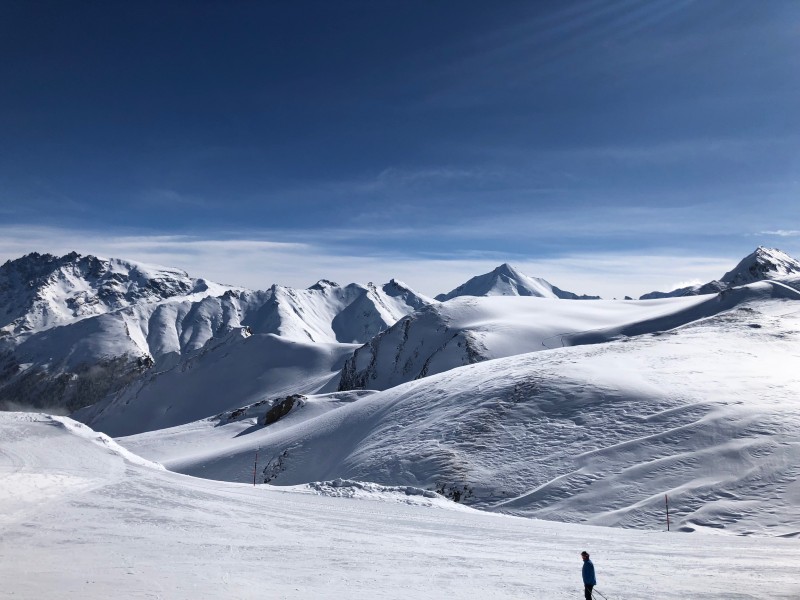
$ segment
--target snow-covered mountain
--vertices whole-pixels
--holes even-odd
[[[334,343],[363,343],[395,323],[400,318],[421,307],[434,301],[417,293],[394,279],[382,286],[351,284],[343,287],[323,279],[307,289],[295,289],[276,285],[271,288],[269,301],[259,309],[257,322],[253,324],[254,332],[273,333],[295,341]]]
[[[461,296],[529,296],[547,298],[574,299],[598,299],[599,296],[579,295],[559,289],[543,279],[531,277],[523,274],[509,264],[505,263],[488,273],[474,277],[448,293],[436,296],[436,300],[443,302]]]
[[[0,370],[0,406],[27,406],[72,409],[96,401],[106,393],[125,384],[152,365],[153,357],[130,317],[137,313],[150,313],[163,303],[175,301],[195,302],[211,294],[222,294],[227,288],[202,279],[191,278],[183,271],[122,260],[80,255],[74,252],[61,257],[35,253],[5,263],[0,269]]]
[[[669,495],[674,528],[685,531],[714,530],[796,537],[800,510],[795,483],[800,472],[800,292],[776,282],[758,282],[727,292],[714,315],[707,299],[673,299],[696,317],[668,332],[508,357],[457,368],[306,415],[302,406],[274,425],[266,425],[263,418],[201,423],[120,439],[121,444],[172,469],[197,476],[245,482],[252,477],[252,455],[260,447],[262,480],[282,486],[338,478],[436,490],[456,500],[485,509],[548,519],[649,529],[661,528],[665,493]]]
[[[666,331],[734,307],[741,299],[736,294],[722,297],[698,296],[654,302],[598,300],[590,303],[577,303],[551,299],[520,297],[463,297],[429,306],[406,317],[356,350],[343,366],[339,390],[364,389],[385,390],[397,385],[465,365],[524,353],[544,351],[565,346],[602,343],[619,338]]]
[[[694,295],[713,294],[729,288],[763,280],[787,280],[791,283],[800,279],[800,262],[780,250],[759,246],[754,252],[744,258],[730,271],[723,275],[721,279],[702,284],[684,287],[668,292],[651,292],[640,296],[641,300]]]
[[[305,290],[274,285],[267,291],[248,291],[191,278],[182,271],[72,253],[60,258],[35,253],[0,266],[0,313],[6,316],[0,335],[0,407],[28,406],[73,410],[93,403],[121,389],[141,375],[168,371],[208,347],[216,347],[233,332],[244,328],[253,334],[275,334],[285,341],[321,344],[320,352],[328,356],[325,344],[346,344],[332,354],[338,356],[353,343],[362,344],[412,311],[433,301],[394,280],[382,286],[352,284],[342,287],[324,280]],[[257,370],[265,366],[255,357],[245,362]],[[297,391],[317,391],[303,380]],[[259,380],[261,372],[248,373],[250,380]],[[252,395],[230,400],[245,403]],[[293,354],[300,361],[303,354]]]
[[[190,278],[184,271],[115,259],[104,259],[93,256],[82,256],[74,252],[61,257],[45,254],[32,253],[16,260],[8,261],[0,267],[0,335],[8,336],[48,329],[84,318],[106,313],[137,304],[147,304],[175,297],[184,297],[194,294],[222,293],[226,288],[201,279]]]

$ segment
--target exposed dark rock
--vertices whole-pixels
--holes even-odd
[[[276,401],[266,413],[264,419],[264,425],[267,426],[276,422],[287,415],[295,405],[301,402],[305,397],[299,394],[294,394],[283,399]]]

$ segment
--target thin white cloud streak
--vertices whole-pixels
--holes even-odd
[[[265,289],[274,283],[296,287],[307,287],[323,277],[344,283],[370,281],[382,283],[396,277],[419,292],[431,296],[453,289],[471,277],[489,271],[502,262],[511,262],[524,273],[546,279],[560,288],[582,294],[600,295],[607,298],[629,295],[635,297],[653,290],[668,291],[677,287],[673,282],[688,279],[706,281],[717,278],[732,267],[741,257],[688,257],[666,252],[658,255],[640,255],[621,253],[590,253],[538,260],[509,260],[500,254],[488,256],[478,254],[459,258],[424,258],[396,253],[379,256],[360,256],[344,251],[337,253],[313,244],[253,239],[214,239],[171,235],[115,236],[94,232],[38,227],[7,227],[0,227],[0,261],[16,258],[33,251],[62,255],[73,250],[83,254],[97,254],[180,268],[194,276],[253,289]]]
[[[800,230],[776,230],[772,231],[762,231],[755,235],[762,235],[784,237],[796,237],[800,236]]]

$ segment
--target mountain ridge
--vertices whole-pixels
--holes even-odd
[[[190,277],[183,271],[117,259],[105,259],[73,252],[62,257],[32,253],[0,266],[0,314],[7,315],[4,328],[0,329],[0,406],[7,405],[74,410],[115,392],[152,367],[164,371],[195,355],[214,338],[224,338],[232,331],[244,327],[257,334],[275,334],[288,341],[325,344],[364,343],[405,315],[433,301],[395,280],[381,286],[353,284],[341,287],[325,279],[305,290],[276,285],[263,292],[221,285]]]

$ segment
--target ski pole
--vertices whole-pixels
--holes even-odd
[[[604,600],[608,600],[608,598],[598,590],[597,589],[593,589],[592,592],[593,597],[595,592],[600,595],[600,597],[604,599]]]

